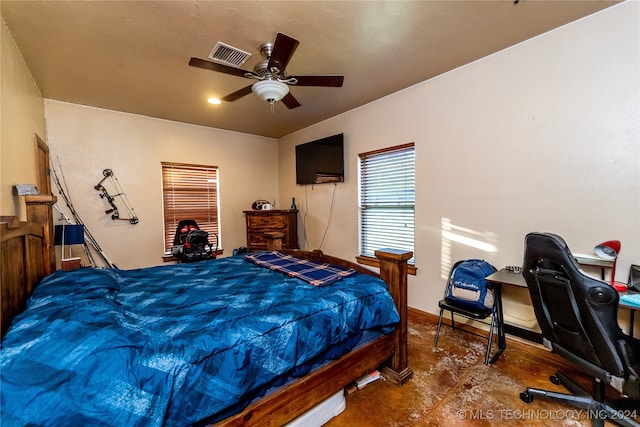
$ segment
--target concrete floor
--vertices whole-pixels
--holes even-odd
[[[433,346],[437,317],[410,309],[409,322],[409,366],[414,372],[413,378],[400,388],[387,381],[379,380],[347,395],[347,405],[345,411],[329,422],[325,427],[440,426],[528,426],[532,425],[549,426],[590,426],[591,421],[586,411],[539,399],[527,405],[518,396],[528,386],[562,392],[566,392],[563,386],[555,386],[548,380],[559,368],[586,386],[590,385],[589,378],[569,366],[563,359],[539,346],[528,345],[507,337],[507,348],[494,365],[483,365],[486,342],[478,337],[443,325],[437,347]]]

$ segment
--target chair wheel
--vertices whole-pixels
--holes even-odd
[[[534,401],[534,396],[526,391],[521,393],[520,394],[520,399],[524,402],[528,404]]]
[[[562,384],[561,380],[560,379],[557,375],[551,375],[549,379],[553,384],[558,385]]]

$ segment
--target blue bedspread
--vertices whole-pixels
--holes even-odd
[[[324,287],[316,287],[299,280],[246,262],[239,256],[223,259],[127,271],[112,269],[81,269],[71,272],[57,272],[43,280],[36,289],[25,312],[16,318],[3,341],[0,356],[0,385],[2,425],[104,426],[185,426],[203,419],[213,420],[245,405],[247,396],[256,397],[277,383],[273,378],[294,372],[333,346],[352,342],[362,329],[380,329],[386,333],[392,331],[399,318],[392,299],[382,280],[358,273]]]

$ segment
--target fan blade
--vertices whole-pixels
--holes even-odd
[[[301,105],[293,95],[289,92],[281,101],[288,109],[292,109],[301,106]]]
[[[232,67],[193,57],[189,60],[189,65],[213,71],[220,72],[241,77],[246,77],[245,75],[247,71],[237,68]]]
[[[252,91],[252,85],[249,85],[222,98],[220,99],[223,101],[230,102],[234,101],[251,93]]]
[[[341,87],[343,84],[344,76],[289,76],[289,78],[294,78],[298,81],[294,86],[308,86],[331,87]]]
[[[282,33],[278,33],[276,37],[271,55],[269,59],[268,69],[277,68],[281,74],[284,72],[299,43],[298,41]]]

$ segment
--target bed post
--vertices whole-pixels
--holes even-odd
[[[40,194],[42,195],[31,195],[25,197],[27,212],[27,221],[34,222],[43,225],[44,229],[44,248],[43,248],[45,261],[44,264],[44,274],[48,275],[54,272],[56,268],[54,245],[54,235],[53,222],[52,207],[58,199],[52,195]]]
[[[380,261],[380,276],[388,285],[400,315],[400,322],[396,328],[394,342],[394,354],[384,365],[381,370],[387,379],[396,384],[401,385],[413,376],[413,372],[408,366],[407,303],[407,261],[413,256],[412,252],[403,251],[391,249],[383,249],[375,251],[376,256]]]

